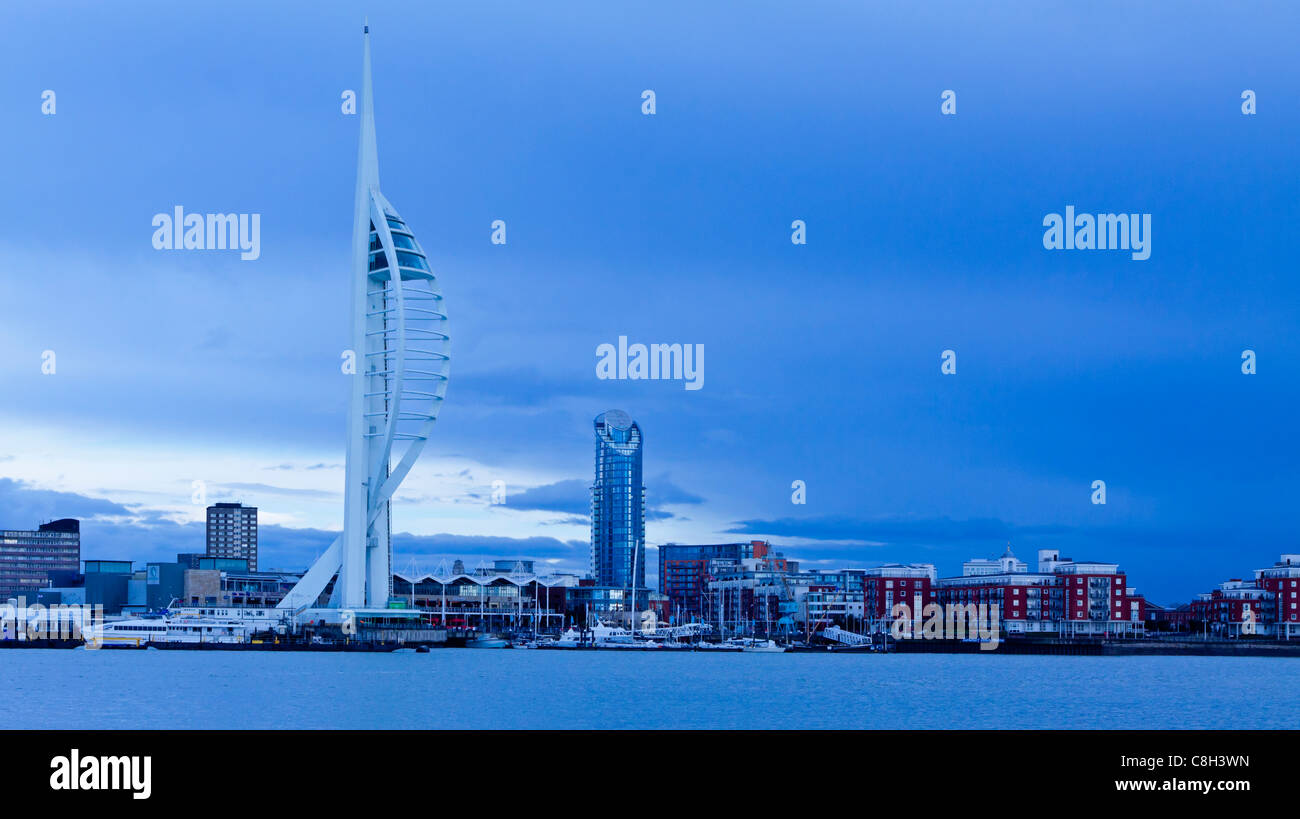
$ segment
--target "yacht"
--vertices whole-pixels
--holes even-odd
[[[661,647],[658,643],[638,639],[632,631],[618,626],[610,626],[598,621],[595,627],[591,629],[592,644],[598,648],[637,649],[656,649]]]
[[[743,651],[742,647],[729,640],[722,642],[706,642],[702,641],[692,645],[692,648],[697,651],[724,652],[738,652]]]
[[[769,639],[745,638],[734,638],[727,641],[727,645],[735,646],[748,653],[786,653],[786,647],[778,644],[774,641]]]
[[[581,634],[575,629],[570,627],[563,633],[561,637],[551,642],[547,647],[566,648],[577,648],[582,646],[583,642]]]

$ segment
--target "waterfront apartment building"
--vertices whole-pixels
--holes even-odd
[[[206,529],[206,557],[247,559],[249,571],[257,572],[258,559],[258,531],[257,508],[236,503],[218,503],[207,508]]]
[[[591,553],[592,575],[597,586],[624,588],[643,588],[645,584],[645,494],[642,471],[642,431],[628,414],[620,410],[609,410],[598,415],[594,422],[596,443],[595,462],[595,478],[591,493]]]
[[[732,546],[752,547],[754,556],[709,559],[703,571],[703,589],[698,598],[683,596],[679,589],[691,590],[696,568],[690,564],[674,573],[669,560],[693,553],[670,550],[663,570],[669,578],[670,604],[699,599],[698,606],[679,619],[696,619],[723,627],[729,633],[736,631],[747,634],[815,631],[833,624],[855,631],[887,629],[890,612],[896,603],[925,606],[935,602],[935,568],[929,564],[891,564],[867,569],[801,570],[798,563],[773,550],[767,542],[757,541]],[[676,617],[682,612],[675,605],[672,611]]]
[[[704,611],[709,574],[708,569],[710,561],[717,560],[739,562],[751,557],[768,561],[782,572],[790,571],[789,564],[782,554],[771,551],[771,544],[762,540],[734,543],[712,544],[664,544],[659,547],[659,589],[667,598],[670,611],[683,617],[697,616]]]
[[[1278,562],[1269,567],[1255,570],[1253,580],[1234,578],[1222,583],[1213,591],[1199,595],[1191,604],[1191,621],[1205,630],[1224,636],[1269,636],[1287,640],[1300,637],[1300,554],[1282,554]]]
[[[888,620],[895,604],[906,604],[913,612],[924,611],[924,607],[935,602],[936,568],[931,564],[900,564],[894,563],[868,569],[863,572],[864,618],[874,622]]]
[[[37,591],[50,585],[53,574],[76,575],[80,568],[80,540],[79,521],[75,519],[62,519],[39,525],[38,530],[0,530],[0,603],[12,598],[24,598],[30,603],[37,599]]]
[[[814,629],[820,626],[842,624],[851,630],[860,631],[865,627],[865,569],[841,569],[837,570],[813,570],[806,573],[807,588],[802,597],[802,615],[795,618],[812,624]]]
[[[1200,595],[1192,605],[1198,619],[1207,624],[1217,633],[1236,636],[1245,633],[1267,633],[1269,625],[1275,621],[1276,611],[1272,594],[1252,582],[1239,579],[1231,579],[1222,583],[1212,592]]]
[[[752,541],[739,550],[743,556],[737,559],[713,558],[708,560],[703,571],[704,588],[696,609],[682,609],[674,606],[672,598],[665,596],[673,621],[678,623],[696,620],[721,626],[729,632],[755,633],[779,625],[783,619],[791,617],[795,603],[805,601],[813,583],[811,575],[800,572],[797,562],[787,560],[781,552],[773,551],[768,542]],[[828,576],[819,592],[834,589],[834,580]],[[834,606],[837,601],[827,599],[826,604]]]
[[[1273,566],[1255,571],[1255,584],[1273,597],[1275,616],[1274,623],[1282,626],[1284,631],[1293,631],[1300,634],[1300,554],[1283,554]]]
[[[996,611],[1006,634],[1051,633],[1067,636],[1134,633],[1144,628],[1142,600],[1128,591],[1125,575],[1116,564],[1093,561],[1077,561],[1060,557],[1058,550],[1039,549],[1037,571],[1028,571],[1028,565],[1016,558],[1009,547],[997,561],[978,560],[965,562],[963,576],[938,579],[936,601],[942,605],[985,605]]]

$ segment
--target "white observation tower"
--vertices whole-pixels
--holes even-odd
[[[368,23],[365,27],[358,158],[350,280],[352,351],[357,371],[351,376],[346,459],[344,531],[278,605],[298,612],[313,607],[333,576],[338,575],[327,608],[352,611],[387,608],[392,591],[391,497],[416,461],[432,430],[446,390],[449,367],[449,341],[446,312],[436,278],[417,239],[380,189],[374,119]]]

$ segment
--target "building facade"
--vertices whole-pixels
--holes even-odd
[[[209,557],[247,559],[250,571],[257,571],[258,538],[257,508],[236,503],[218,503],[207,508],[206,545],[205,555]]]
[[[1222,583],[1213,591],[1201,594],[1190,605],[1189,628],[1222,636],[1233,637],[1273,637],[1290,640],[1300,637],[1300,554],[1283,554],[1273,566],[1255,570],[1253,580],[1233,578]]]
[[[639,588],[645,587],[645,494],[642,472],[642,434],[639,427],[625,411],[610,410],[597,416],[594,423],[596,441],[595,472],[591,503],[591,551],[592,575],[597,586]]]
[[[1026,563],[1016,558],[1009,546],[998,560],[974,560],[964,563],[962,577],[941,578],[937,582],[937,602],[944,606],[984,605],[996,613],[1005,634],[1049,633],[1064,636],[1117,635],[1131,634],[1144,630],[1143,601],[1127,589],[1126,577],[1117,564],[1064,558],[1054,549],[1039,549],[1037,571],[1029,571]]]
[[[881,624],[887,629],[887,622],[892,615],[893,607],[898,604],[904,604],[915,610],[924,611],[925,607],[935,602],[936,568],[931,564],[888,564],[865,570],[863,574],[864,594],[864,617],[874,625]]]
[[[1295,633],[1300,634],[1300,554],[1283,554],[1273,566],[1255,571],[1255,585],[1266,592],[1271,597],[1275,615],[1274,623],[1280,626],[1282,632],[1288,634]]]
[[[765,634],[781,627],[793,625],[793,606],[805,603],[810,589],[809,575],[800,573],[797,562],[786,559],[783,553],[773,550],[768,542],[752,541],[747,544],[739,544],[743,555],[737,559],[712,558],[707,561],[704,571],[705,588],[698,611],[682,611],[670,608],[672,622],[682,623],[697,620],[714,625],[724,633]]]
[[[38,530],[12,530],[0,531],[0,602],[21,597],[32,603],[36,600],[38,590],[50,585],[52,572],[77,574],[80,568],[80,544],[79,521],[75,519],[62,519],[39,525]]]
[[[667,598],[670,611],[683,617],[697,616],[705,611],[710,560],[739,562],[747,558],[768,558],[771,553],[770,543],[762,541],[750,541],[738,543],[710,544],[684,544],[670,543],[659,546],[659,589]],[[779,563],[781,571],[787,571],[784,556],[774,557]]]

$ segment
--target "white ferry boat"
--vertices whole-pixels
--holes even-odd
[[[145,648],[152,644],[231,644],[248,642],[254,627],[248,623],[237,619],[206,617],[142,616],[107,622],[86,628],[83,638],[88,646]]]

